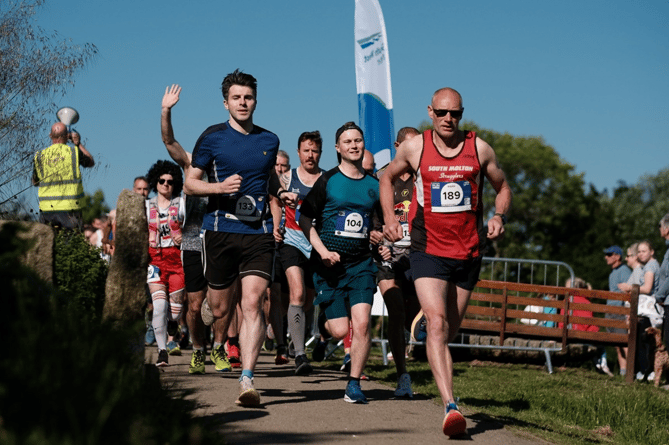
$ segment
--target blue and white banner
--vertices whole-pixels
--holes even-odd
[[[382,12],[378,0],[355,0],[355,40],[356,80],[359,111],[359,123],[364,132],[366,148],[374,154],[377,167],[381,167],[390,162],[394,154],[394,135],[392,94],[388,48],[385,25]]]

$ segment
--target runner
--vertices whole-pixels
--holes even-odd
[[[511,192],[492,148],[472,132],[459,130],[459,123],[463,113],[462,98],[458,92],[448,87],[435,92],[428,110],[434,130],[428,130],[420,137],[414,137],[401,144],[395,157],[380,180],[381,201],[386,223],[383,234],[393,243],[405,237],[402,226],[394,217],[394,195],[393,184],[405,171],[416,175],[416,185],[410,215],[411,244],[410,263],[418,298],[427,320],[427,355],[437,385],[445,405],[443,432],[450,437],[466,433],[466,421],[456,406],[453,391],[453,364],[448,344],[457,333],[474,287],[477,282],[486,239],[497,240],[503,235],[507,212],[511,202]],[[495,213],[484,227],[482,201],[483,175],[489,180],[496,192]]]
[[[339,166],[325,173],[318,180],[301,205],[300,227],[313,247],[311,263],[314,269],[314,282],[317,293],[316,301],[327,319],[324,326],[334,338],[341,339],[348,334],[350,320],[353,325],[350,374],[344,397],[345,401],[353,403],[368,403],[360,387],[360,377],[369,354],[371,343],[369,324],[372,304],[376,286],[374,276],[376,270],[369,247],[372,212],[379,211],[378,181],[362,169],[364,142],[362,130],[353,122],[348,122],[336,131],[336,148],[340,162]]]
[[[307,326],[306,322],[305,309],[312,306],[315,293],[309,261],[312,248],[299,226],[300,208],[304,199],[322,173],[319,167],[319,162],[322,150],[322,139],[318,131],[302,133],[298,139],[298,157],[301,164],[296,168],[283,174],[280,179],[281,185],[278,195],[282,198],[294,204],[285,208],[286,219],[284,239],[279,249],[280,259],[287,278],[290,295],[290,303],[287,314],[288,328],[295,350],[295,375],[306,375],[313,371],[305,352],[305,334]]]
[[[413,177],[410,172],[405,172],[394,182],[394,218],[401,224],[404,234],[403,238],[393,243],[388,242],[380,248],[387,251],[393,257],[388,261],[377,261],[378,272],[377,274],[378,286],[388,310],[389,321],[388,338],[397,372],[398,380],[395,396],[413,398],[411,379],[406,369],[405,350],[406,345],[404,333],[406,316],[404,288],[412,288],[413,284],[409,282],[406,274],[410,273],[409,254],[410,238],[408,224],[409,211],[413,193],[414,183]],[[396,149],[405,140],[421,134],[417,129],[410,127],[405,127],[399,130],[395,144]],[[383,166],[377,173],[378,178],[382,177],[387,166]]]
[[[225,77],[222,86],[225,107],[231,116],[228,121],[208,128],[199,138],[194,149],[192,165],[186,180],[186,193],[196,195],[209,195],[208,212],[203,219],[205,263],[205,275],[209,286],[207,299],[214,317],[226,319],[235,308],[235,279],[241,278],[241,304],[243,315],[240,336],[242,362],[241,389],[238,405],[259,406],[260,398],[253,384],[253,373],[265,334],[265,322],[261,306],[272,275],[272,259],[274,250],[273,223],[268,204],[268,180],[275,164],[279,143],[278,136],[252,123],[256,104],[257,80],[251,75],[236,70]],[[206,172],[210,182],[205,182],[199,178]]]

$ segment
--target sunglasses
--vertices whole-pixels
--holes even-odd
[[[464,108],[458,110],[440,109],[435,109],[433,108],[432,110],[435,115],[440,118],[446,116],[449,112],[451,116],[451,117],[455,119],[459,119],[461,118],[463,114]]]
[[[162,179],[162,178],[158,180],[158,183],[162,185],[166,183],[164,182],[167,182],[167,185],[172,186],[174,183],[175,182],[171,179]]]

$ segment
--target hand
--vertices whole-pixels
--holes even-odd
[[[631,285],[627,283],[619,283],[618,286],[619,289],[624,292],[628,292],[632,290],[632,285]]]
[[[371,232],[370,230],[370,242],[373,244],[377,245],[381,243],[383,239],[383,233],[380,231],[376,230],[372,230]]]
[[[283,242],[285,229],[283,229],[279,226],[275,225],[273,231],[273,235],[276,243],[280,243]]]
[[[81,138],[79,133],[75,131],[72,131],[70,135],[72,141],[75,146],[76,146],[80,145],[81,141]]]
[[[241,182],[243,178],[238,174],[234,174],[225,179],[219,186],[219,193],[224,194],[233,194],[238,192],[241,186]]]
[[[182,239],[182,233],[180,232],[172,232],[172,238],[176,245],[179,246],[181,245]]]
[[[181,87],[174,83],[171,87],[167,87],[164,96],[162,100],[162,108],[171,109],[175,105],[176,105],[179,100],[179,96],[181,91]]]
[[[331,267],[341,261],[339,253],[326,250],[324,255],[321,255],[322,260],[326,267]]]
[[[379,253],[381,257],[384,261],[389,261],[392,257],[392,251],[386,246],[379,246],[378,249]]]
[[[385,224],[383,232],[384,236],[388,241],[393,242],[401,240],[403,238],[404,234],[402,226],[393,217],[393,221]]]
[[[286,191],[282,193],[281,194],[281,200],[285,206],[293,208],[296,208],[298,203],[298,197],[297,193],[294,193]]]
[[[501,217],[496,215],[488,220],[488,225],[487,238],[493,240],[497,240],[502,238],[504,234],[504,226]]]

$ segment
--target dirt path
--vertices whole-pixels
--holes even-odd
[[[443,409],[425,396],[418,395],[412,400],[393,400],[393,388],[371,381],[362,382],[362,388],[370,402],[366,405],[348,404],[343,399],[346,382],[344,373],[316,368],[312,375],[301,377],[294,376],[293,365],[274,366],[273,354],[262,352],[255,374],[255,386],[261,396],[261,406],[257,408],[241,408],[234,403],[239,393],[238,370],[228,374],[215,373],[208,356],[206,364],[207,373],[203,375],[188,375],[189,350],[180,357],[170,357],[170,366],[161,370],[161,377],[166,384],[189,390],[198,403],[197,414],[208,419],[210,423],[219,429],[229,444],[336,444],[347,443],[370,444],[412,444],[416,445],[443,443],[449,439],[441,433]],[[521,437],[503,428],[501,424],[467,415],[468,437],[461,439],[470,443],[489,445],[494,444],[533,445],[547,443],[532,437]],[[149,363],[154,363],[157,356],[156,349],[147,347],[146,357]]]

